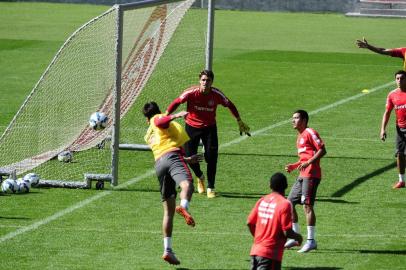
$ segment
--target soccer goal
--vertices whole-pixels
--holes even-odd
[[[190,8],[195,0],[153,0],[128,4],[116,5],[101,15],[93,19],[74,32],[62,46],[0,138],[0,172],[19,177],[33,171],[41,176],[40,185],[82,188],[89,188],[93,180],[108,181],[114,185],[118,185],[118,165],[120,144],[144,144],[142,140],[145,130],[145,121],[140,112],[144,103],[153,100],[166,107],[184,88],[196,82],[196,75],[205,65],[206,48],[207,10]],[[88,123],[90,115],[95,112],[103,112],[109,119],[106,128],[102,130],[93,130]],[[70,162],[58,161],[58,154],[70,151],[74,155]]]

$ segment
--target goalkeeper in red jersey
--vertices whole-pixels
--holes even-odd
[[[199,85],[192,86],[187,89],[168,106],[167,111],[169,114],[175,111],[180,104],[187,102],[187,112],[185,129],[191,139],[185,145],[186,156],[192,156],[196,154],[201,139],[204,146],[204,156],[207,163],[207,197],[212,198],[216,197],[215,188],[215,179],[217,166],[218,152],[218,140],[216,120],[216,111],[218,104],[228,108],[237,121],[239,127],[240,135],[245,134],[250,135],[250,129],[241,119],[238,111],[235,105],[218,89],[212,86],[214,78],[214,72],[207,70],[203,70],[199,75]],[[189,164],[198,179],[198,192],[203,194],[205,190],[204,179],[204,175],[198,164]]]

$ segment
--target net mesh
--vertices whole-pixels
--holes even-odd
[[[0,139],[0,170],[16,170],[18,176],[30,171],[38,173],[44,179],[81,180],[86,172],[105,174],[111,172],[111,151],[109,144],[112,126],[112,100],[115,80],[116,30],[117,9],[114,7],[79,29],[65,42]],[[142,143],[142,138],[145,131],[145,121],[140,112],[141,108],[146,101],[154,100],[164,107],[189,84],[195,81],[199,70],[204,66],[205,11],[189,9],[193,1],[184,1],[124,12],[123,25],[122,80],[120,111],[121,124],[120,131],[120,142],[131,143]],[[88,124],[89,116],[96,111],[104,112],[109,118],[107,127],[101,131],[92,130]],[[73,151],[73,161],[69,163],[59,162],[55,157],[63,150]]]

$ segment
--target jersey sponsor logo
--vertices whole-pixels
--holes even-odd
[[[298,153],[301,153],[306,152],[307,149],[306,146],[304,147],[298,148]]]
[[[202,111],[213,112],[214,110],[214,108],[210,108],[197,106],[195,104],[194,109],[198,111]]]
[[[261,224],[267,224],[270,219],[272,219],[275,211],[276,205],[276,203],[273,203],[262,201],[259,206],[258,209],[258,215],[261,219]]]
[[[402,104],[404,105],[396,105],[394,106],[395,110],[404,109],[406,108],[406,104]]]
[[[300,138],[299,143],[299,144],[303,144],[304,142],[304,138]]]

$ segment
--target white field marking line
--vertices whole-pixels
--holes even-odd
[[[0,238],[0,244],[15,237],[21,234],[34,230],[43,225],[45,225],[59,218],[87,205],[99,199],[111,194],[113,192],[108,190],[97,194],[74,205],[56,213],[55,214],[38,221],[28,226],[23,227],[13,232],[8,233]],[[149,177],[155,173],[155,170],[150,170],[143,174],[127,182],[117,186],[117,188],[127,187],[129,185],[137,182]]]
[[[43,225],[45,225],[61,217],[87,205],[92,202],[111,194],[111,191],[104,191],[63,210],[58,212],[53,215],[38,221],[30,225],[9,233],[5,235],[0,238],[0,244],[15,237],[19,235],[36,229]],[[309,115],[313,115],[326,110],[330,109],[359,98],[368,94],[361,93],[320,108],[316,110],[309,113]],[[151,176],[156,172],[153,168],[145,173],[122,184],[117,186],[117,188],[121,188],[126,187]],[[263,133],[267,131],[288,123],[292,123],[290,119],[288,119],[256,131],[251,132],[251,135],[255,135]],[[226,147],[236,144],[248,138],[246,136],[242,136],[238,138],[226,143],[220,145],[219,147],[220,149]],[[370,90],[369,94],[394,84],[394,82],[390,82],[371,89]]]
[[[349,102],[360,98],[367,95],[385,88],[394,84],[394,82],[388,82],[388,83],[375,87],[369,90],[369,93],[360,93],[356,95],[346,98],[325,106],[310,112],[309,111],[309,115],[313,115],[327,110],[332,109],[338,106]],[[251,132],[252,136],[256,135],[261,134],[267,131],[283,125],[286,124],[291,123],[291,119],[288,119],[258,130]],[[242,136],[238,138],[228,142],[219,146],[219,149],[230,146],[234,144],[240,143],[240,142],[250,137],[247,136]]]

